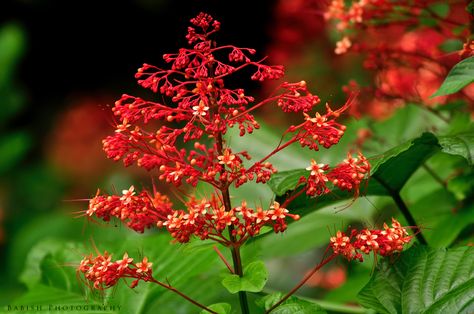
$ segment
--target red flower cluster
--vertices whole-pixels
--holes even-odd
[[[332,169],[330,169],[329,165],[319,164],[314,160],[311,161],[311,165],[305,169],[311,172],[308,177],[302,177],[299,183],[306,182],[306,194],[312,196],[322,195],[331,192],[326,183],[331,182],[341,190],[354,191],[356,198],[359,194],[359,188],[362,181],[370,171],[370,165],[366,158],[359,152],[358,157],[353,157],[350,153],[344,161]]]
[[[345,232],[338,231],[335,236],[330,238],[330,246],[335,254],[341,255],[350,261],[356,259],[360,261],[363,261],[362,253],[367,254],[373,252],[381,256],[388,256],[396,252],[401,252],[405,244],[409,243],[413,237],[408,235],[406,227],[402,227],[396,219],[392,218],[392,227],[390,227],[384,223],[383,230],[372,230],[364,229],[360,231],[354,229],[350,231],[349,236],[344,233]]]
[[[166,221],[159,223],[159,226],[165,226],[172,236],[179,242],[187,243],[193,235],[203,239],[212,239],[225,245],[230,245],[231,241],[227,237],[224,232],[229,226],[233,226],[232,234],[238,243],[242,243],[249,237],[257,235],[265,224],[272,226],[275,232],[283,232],[287,226],[285,219],[289,217],[295,220],[299,219],[298,215],[290,214],[288,210],[282,207],[275,201],[268,210],[264,210],[260,207],[253,209],[248,207],[246,201],[242,202],[241,206],[234,208],[230,211],[226,211],[224,205],[217,199],[213,196],[209,201],[204,199],[200,201],[193,199],[187,204],[187,211],[179,210],[175,211],[167,217]]]
[[[144,257],[142,261],[137,263],[133,263],[133,258],[130,258],[126,252],[122,259],[112,262],[112,255],[104,251],[104,254],[95,256],[91,255],[85,257],[81,262],[78,268],[78,272],[82,273],[85,279],[93,284],[93,288],[102,290],[113,286],[122,278],[133,278],[135,279],[130,286],[132,288],[136,287],[139,281],[153,281],[152,272],[152,263],[148,262],[148,258]]]
[[[151,195],[145,189],[137,196],[132,185],[129,190],[124,190],[122,196],[112,195],[100,195],[98,191],[96,196],[90,200],[88,209],[85,214],[90,217],[94,215],[106,221],[110,221],[111,217],[115,217],[123,221],[130,228],[138,232],[143,233],[145,229],[155,226],[159,221],[165,219],[172,211],[172,204],[167,196],[161,195],[158,191]]]
[[[442,49],[443,44],[454,40],[465,41],[469,36],[468,19],[463,2],[449,3],[449,12],[442,16],[434,10],[432,1],[414,1],[400,0],[394,1],[382,0],[354,1],[332,0],[325,14],[325,19],[336,21],[336,28],[341,34],[341,40],[336,43],[335,54],[342,54],[348,51],[365,54],[366,58],[364,66],[375,73],[375,86],[363,88],[365,97],[360,98],[351,109],[352,114],[368,113],[377,118],[384,118],[396,108],[407,102],[422,103],[426,105],[444,104],[450,99],[465,99],[470,104],[474,98],[474,89],[466,88],[460,93],[447,97],[430,97],[441,85],[449,70],[461,59],[472,55],[471,42],[467,41],[460,53],[447,53]],[[344,91],[350,92],[362,89],[352,82]],[[426,27],[423,22],[429,20],[437,27]]]
[[[297,132],[294,136],[302,145],[317,150],[319,145],[327,148],[337,143],[346,128],[334,121],[347,108],[348,104],[333,112],[328,106],[327,113],[311,118],[306,113],[312,110],[320,101],[319,97],[314,95],[308,90],[306,82],[293,83],[283,82],[277,90],[281,92],[254,104],[254,98],[245,94],[242,88],[230,89],[225,87],[226,78],[247,67],[255,67],[256,71],[250,78],[255,80],[278,79],[284,75],[283,66],[269,66],[260,61],[252,61],[255,50],[248,48],[241,48],[230,45],[216,46],[210,36],[220,29],[220,24],[207,14],[202,13],[190,21],[194,26],[189,28],[187,38],[192,47],[180,49],[178,53],[164,55],[164,60],[171,65],[171,69],[164,69],[146,64],[138,70],[136,77],[140,85],[167,96],[175,104],[171,106],[124,94],[115,104],[113,111],[120,121],[117,125],[115,134],[106,138],[102,143],[108,158],[115,160],[122,160],[126,166],[135,164],[148,170],[159,169],[161,172],[160,179],[178,186],[185,182],[194,186],[200,181],[208,182],[219,189],[225,188],[233,183],[237,186],[255,178],[259,182],[265,183],[276,170],[265,160],[255,163],[246,169],[241,159],[252,159],[246,152],[234,153],[227,147],[216,143],[208,147],[196,142],[194,150],[186,150],[178,147],[178,138],[183,141],[198,140],[204,136],[214,139],[221,139],[229,127],[238,126],[241,136],[251,132],[259,126],[250,112],[268,103],[275,102],[286,112],[303,112],[307,118],[304,124],[290,127],[285,133]],[[153,120],[161,120],[161,127],[156,131],[148,131],[144,128]],[[177,128],[175,122],[182,122],[181,126]],[[223,56],[227,56],[228,61],[219,59]]]

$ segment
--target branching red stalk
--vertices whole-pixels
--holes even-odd
[[[309,272],[297,285],[293,288],[280,300],[265,312],[265,314],[269,313],[272,311],[284,302],[295,293],[319,270],[324,266],[334,259],[334,258],[338,256],[337,254],[333,253],[332,255],[325,259],[324,259]]]
[[[162,287],[171,291],[177,294],[185,299],[191,303],[208,312],[214,314],[218,314],[218,313],[199,303],[170,285],[168,284],[163,283],[155,279],[150,280],[150,281],[161,286]]]

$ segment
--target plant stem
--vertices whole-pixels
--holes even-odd
[[[432,169],[425,163],[421,166],[433,177],[433,179],[442,185],[444,189],[447,189],[447,183]]]
[[[371,176],[380,183],[387,191],[390,195],[397,206],[407,221],[410,226],[417,228],[416,237],[419,242],[424,245],[427,245],[427,241],[422,234],[414,218],[410,213],[408,208],[401,197],[398,191],[393,190],[386,182],[377,176]]]
[[[233,234],[234,228],[232,224],[228,227],[230,242],[232,243],[230,247],[232,256],[233,263],[234,273],[240,277],[243,277],[243,272],[242,263],[240,253],[240,245],[237,241],[235,235]],[[242,314],[250,314],[248,302],[247,295],[245,291],[239,291],[239,300]],[[232,208],[231,204],[229,191],[228,186],[223,186],[221,190],[224,206],[226,211],[230,211]],[[222,155],[223,151],[223,140],[222,135],[220,132],[216,137],[216,144],[218,153]]]
[[[356,314],[375,314],[375,311],[358,306],[354,305],[347,305],[336,302],[321,300],[310,298],[311,297],[298,296],[299,299],[307,301],[318,305],[325,310],[333,312],[341,313]],[[263,297],[269,294],[275,293],[279,291],[265,288],[262,292],[257,294]]]
[[[153,278],[151,281],[150,279],[150,281],[159,285],[179,295],[188,301],[202,309],[205,310],[210,313],[214,314],[218,314],[218,313],[199,303],[170,285],[163,283]]]
[[[272,311],[285,301],[290,297],[306,283],[315,273],[325,265],[334,259],[334,258],[339,255],[333,253],[332,255],[322,261],[311,270],[297,285],[293,288],[280,300],[265,312],[265,314],[269,313]]]

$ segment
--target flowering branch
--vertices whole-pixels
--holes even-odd
[[[389,256],[402,251],[405,244],[409,243],[413,237],[408,235],[406,227],[402,227],[396,219],[392,218],[392,228],[384,223],[382,230],[372,230],[364,229],[359,231],[355,229],[350,230],[346,233],[339,231],[336,232],[336,236],[330,238],[330,243],[320,263],[315,266],[304,278],[281,299],[267,310],[265,313],[269,313],[275,309],[295,293],[319,270],[335,258],[340,255],[349,261],[356,260],[363,261],[362,253],[367,255],[373,252],[374,256],[379,255],[384,257]],[[325,257],[330,248],[333,252],[330,256]]]
[[[78,272],[84,276],[86,283],[92,282],[93,288],[101,290],[112,287],[122,278],[131,278],[136,279],[130,284],[130,288],[134,288],[138,285],[139,281],[152,282],[161,286],[179,295],[193,304],[210,313],[216,314],[218,313],[199,303],[170,285],[161,282],[155,279],[152,275],[152,263],[148,262],[148,258],[144,257],[142,261],[137,263],[133,263],[133,258],[130,258],[126,252],[122,259],[112,262],[112,255],[106,252],[103,255],[99,254],[95,257],[91,255],[85,257],[81,262],[78,268]]]

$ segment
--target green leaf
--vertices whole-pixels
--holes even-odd
[[[474,1],[470,1],[466,8],[466,10],[470,15],[474,15]]]
[[[31,145],[31,139],[29,135],[24,132],[17,132],[10,134],[6,135],[0,138],[0,173],[4,173],[9,170],[17,163],[21,160],[30,147]]]
[[[294,224],[283,233],[277,234],[273,232],[256,239],[256,242],[264,249],[261,253],[264,259],[289,256],[295,256],[319,246],[327,245],[330,235],[328,230],[328,226],[338,226],[350,224],[354,222],[361,222],[366,223],[374,214],[381,202],[378,200],[363,198],[359,198],[352,203],[350,208],[336,212],[335,214],[333,205],[310,213],[302,217],[298,222]],[[300,205],[292,203],[291,209],[292,211]],[[273,278],[273,281],[281,279]],[[281,278],[282,282],[286,278]]]
[[[459,235],[465,228],[474,224],[474,206],[470,206],[469,208],[466,208],[459,212],[448,216],[442,219],[433,230],[430,230],[431,232],[428,242],[432,247],[439,248],[447,247],[453,243]]]
[[[474,81],[474,57],[469,57],[455,65],[450,71],[448,75],[441,86],[431,97],[446,95],[452,94],[457,92],[466,86]]]
[[[458,51],[462,49],[463,47],[463,43],[461,40],[457,39],[448,39],[444,41],[439,47],[443,52],[449,53]]]
[[[27,287],[31,289],[35,285],[39,283],[43,275],[42,262],[49,256],[61,250],[64,250],[65,245],[70,245],[63,243],[65,242],[55,239],[45,239],[39,243],[31,249],[28,255],[25,263],[25,267],[20,277],[20,281],[24,283]],[[70,249],[74,249],[71,246]]]
[[[210,309],[218,313],[219,314],[230,314],[231,312],[231,305],[227,303],[217,303],[209,306],[207,307]],[[203,310],[199,313],[202,314],[208,314],[209,312],[205,310]]]
[[[14,23],[3,26],[0,30],[0,88],[4,88],[8,84],[12,77],[16,64],[19,60],[23,53],[25,45],[25,36],[24,32],[20,26]]]
[[[322,314],[327,312],[317,304],[292,296],[286,300],[270,313],[285,314]],[[266,310],[270,309],[270,308],[284,297],[283,293],[278,292],[266,296],[256,301],[258,305]]]
[[[440,2],[436,2],[438,3],[434,3],[428,6],[428,8],[438,16],[440,17],[445,18],[449,15],[450,7],[448,3]]]
[[[472,313],[474,309],[474,247],[460,247],[453,249],[436,249],[420,246],[410,248],[394,261],[389,259],[383,260],[369,282],[359,294],[359,301],[364,306],[375,310],[380,313]]]
[[[234,294],[240,291],[259,292],[263,289],[265,285],[268,278],[268,272],[266,268],[264,263],[260,261],[256,261],[247,265],[244,269],[242,277],[232,274],[224,274],[222,282],[223,286],[231,293]]]
[[[86,297],[89,290],[76,276],[75,268],[69,265],[77,265],[88,250],[81,246],[74,243],[57,240],[45,240],[32,249],[28,257],[22,279],[28,286],[29,290],[26,294],[18,299],[15,304],[20,304],[26,299],[36,298],[37,302],[31,304],[64,304],[64,300],[74,299],[79,304],[84,304],[96,300],[101,304],[105,295],[107,302],[120,305],[122,313],[156,313],[156,308],[180,309],[184,313],[198,311],[195,306],[169,291],[155,284],[142,282],[132,291],[124,282],[120,281],[117,286],[104,292],[103,295]],[[171,237],[165,234],[143,235],[131,233],[126,237],[118,231],[117,236],[107,241],[102,241],[99,248],[100,253],[105,249],[113,254],[113,259],[119,259],[126,252],[137,260],[145,254],[154,264],[154,277],[164,282],[168,282],[181,291],[204,304],[214,302],[220,289],[212,289],[219,286],[218,276],[211,277],[207,272],[216,268],[218,260],[213,249],[189,252],[176,245],[170,245]],[[47,297],[43,297],[42,290],[55,292]]]
[[[439,137],[439,141],[443,152],[453,155],[458,155],[464,157],[468,161],[469,165],[472,165],[474,156],[474,133],[470,132],[468,133],[464,133],[453,135],[447,136],[443,136]]]
[[[15,306],[28,305],[41,306],[41,310],[47,313],[106,313],[104,314],[118,313],[121,306],[120,304],[112,302],[107,302],[106,307],[104,307],[104,301],[86,300],[84,294],[68,292],[61,289],[40,284],[14,301],[12,305],[13,312],[8,311],[8,313],[15,313]],[[24,310],[16,312],[20,313],[26,313]],[[100,310],[97,310],[98,306],[102,306]],[[67,309],[61,308],[65,306],[67,306]],[[80,311],[76,309],[80,307]]]
[[[458,201],[462,201],[469,197],[474,197],[474,171],[469,171],[468,173],[462,174],[454,178],[449,181],[447,186],[448,190],[452,193]]]
[[[426,160],[440,150],[437,138],[432,133],[425,133],[420,137],[415,139],[394,148],[380,155],[369,158],[373,161],[371,178],[368,183],[361,183],[361,195],[389,195],[390,191],[399,192],[411,176]],[[315,200],[306,196],[302,196],[293,201],[291,207],[292,211],[300,215],[304,215],[310,212],[336,202],[354,197],[351,193],[334,190],[333,192],[319,197]],[[289,187],[296,185],[300,176],[304,173],[302,169],[282,172],[273,175],[268,184],[277,196],[282,196],[287,192]]]

